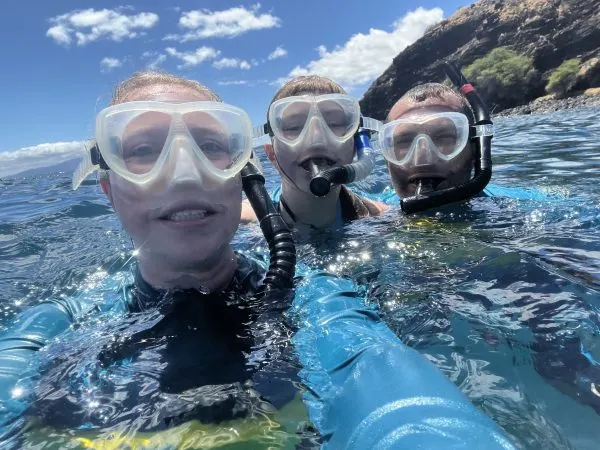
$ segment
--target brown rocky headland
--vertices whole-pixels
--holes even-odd
[[[384,119],[392,105],[408,90],[416,85],[427,82],[441,82],[445,78],[442,61],[447,58],[465,68],[499,47],[507,48],[528,59],[533,67],[532,74],[524,85],[520,86],[519,95],[513,98],[500,96],[487,100],[491,111],[504,115],[509,113],[526,114],[575,107],[600,105],[600,95],[591,88],[600,87],[600,0],[482,0],[474,4],[460,9],[449,18],[428,30],[423,37],[404,50],[394,59],[392,64],[368,89],[361,101],[362,114],[380,119]],[[580,61],[581,67],[566,91],[554,98],[548,97],[546,87],[551,76],[563,62],[576,58]]]

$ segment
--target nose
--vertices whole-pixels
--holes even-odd
[[[312,117],[310,120],[307,131],[308,135],[307,144],[308,147],[326,146],[325,138],[325,134],[326,130],[323,128],[326,126],[323,122],[319,117]]]
[[[172,144],[171,152],[169,156],[172,169],[171,183],[202,183],[202,176],[198,167],[198,161],[185,137],[178,137],[173,140]]]
[[[435,154],[431,141],[425,135],[420,135],[415,138],[416,140],[412,160],[414,166],[419,166],[432,164],[435,160]]]

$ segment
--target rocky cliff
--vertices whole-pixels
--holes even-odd
[[[420,83],[444,80],[444,75],[441,60],[450,59],[464,67],[497,47],[505,46],[532,58],[535,66],[540,75],[527,89],[528,94],[519,102],[504,107],[517,106],[545,94],[544,90],[549,74],[566,59],[579,57],[589,69],[580,88],[584,89],[600,81],[600,0],[482,0],[470,6],[462,8],[449,18],[431,29],[421,38],[398,55],[390,66],[370,87],[361,101],[363,115],[383,119],[396,101],[410,88]],[[497,105],[490,105],[491,109],[499,110]]]

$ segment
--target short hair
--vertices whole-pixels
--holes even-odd
[[[473,111],[466,98],[454,89],[444,84],[438,83],[426,83],[414,87],[408,91],[401,97],[399,101],[404,100],[409,100],[415,103],[419,103],[424,102],[431,98],[436,98],[442,100],[449,96],[456,98],[460,101],[463,113],[472,120],[474,117]]]
[[[336,93],[341,94],[348,94],[340,85],[328,78],[317,75],[308,75],[306,76],[299,76],[285,83],[276,93],[269,105],[269,109],[272,104],[276,101],[288,97],[310,94],[317,95],[332,94]]]
[[[153,71],[137,72],[125,80],[118,84],[115,90],[110,105],[121,103],[128,93],[136,89],[157,84],[173,84],[186,87],[208,96],[209,100],[218,102],[222,101],[220,97],[210,89],[197,81],[188,79],[165,72]]]

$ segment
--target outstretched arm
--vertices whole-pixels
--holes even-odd
[[[311,419],[326,440],[325,448],[363,449],[404,448],[444,449],[448,448],[481,449],[510,449],[514,448],[502,431],[492,420],[472,405],[454,384],[447,380],[439,370],[416,351],[404,345],[379,317],[376,311],[365,306],[352,282],[326,273],[317,273],[305,278],[297,288],[295,302],[290,314],[300,328],[293,341],[303,367],[301,378],[309,390],[305,398]]]

